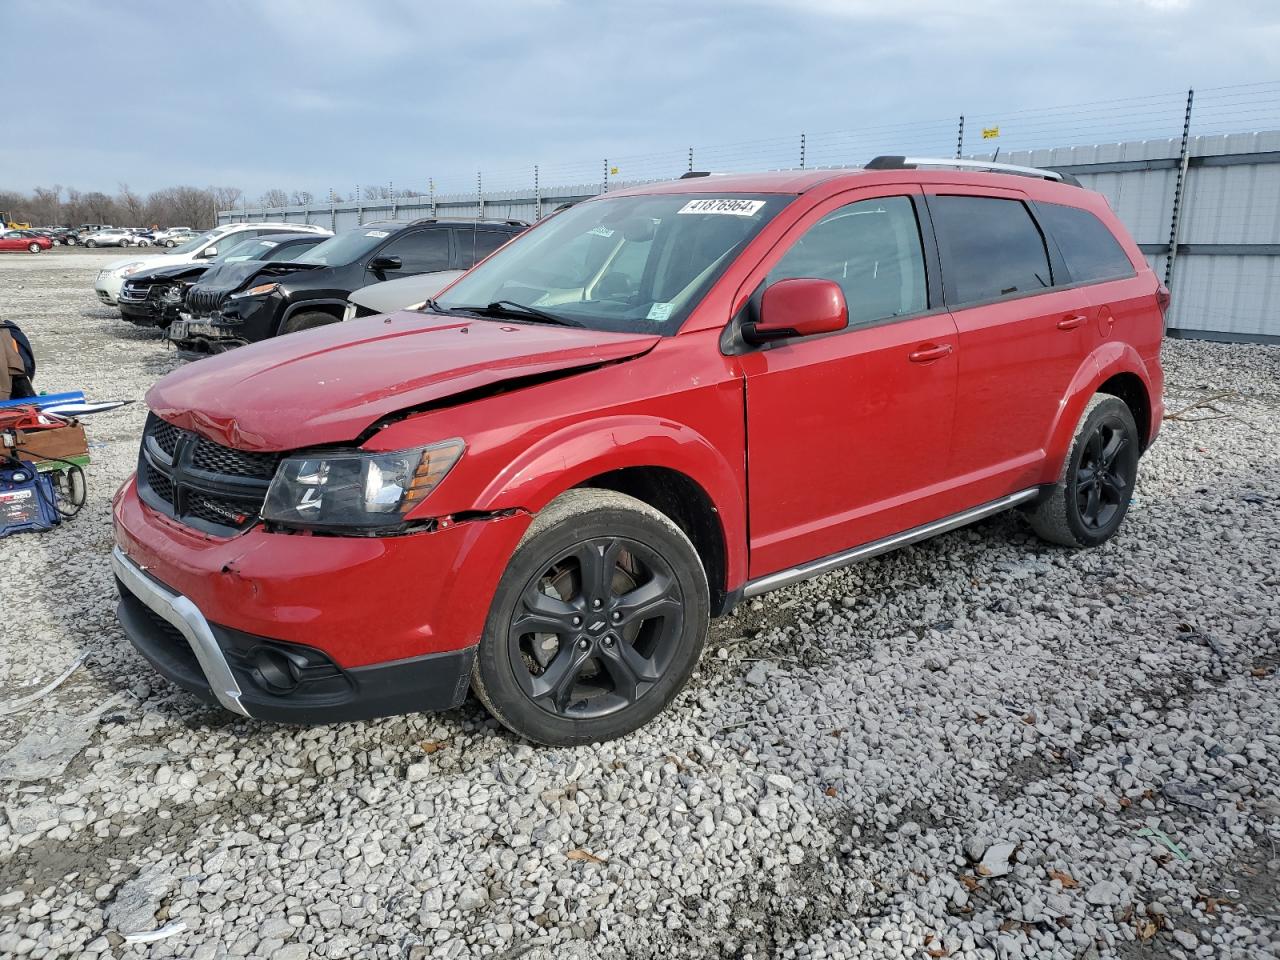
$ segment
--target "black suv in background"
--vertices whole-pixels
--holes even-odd
[[[327,239],[289,263],[265,264],[235,290],[203,284],[187,293],[183,318],[170,326],[169,338],[185,351],[211,352],[342,321],[348,297],[355,289],[394,277],[468,268],[529,226],[523,221],[444,220],[431,218],[412,221],[386,221],[370,223]]]
[[[233,245],[213,259],[158,267],[142,271],[125,279],[118,297],[118,305],[122,318],[137,325],[167,327],[177,318],[187,292],[191,286],[206,275],[224,270],[247,272],[249,276],[261,268],[263,262],[279,262],[293,259],[312,247],[330,238],[329,234],[280,232],[251,237]]]

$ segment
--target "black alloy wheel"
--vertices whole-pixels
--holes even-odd
[[[581,488],[567,491],[541,511],[524,535],[498,586],[472,673],[472,685],[482,702],[499,721],[521,736],[542,744],[575,745],[621,737],[648,722],[679,692],[697,664],[709,622],[709,591],[701,560],[685,534],[669,518],[647,504],[614,491]]]
[[[508,637],[512,668],[526,695],[541,708],[558,717],[578,720],[605,716],[635,704],[662,677],[679,645],[683,623],[683,602],[679,585],[669,564],[653,550],[635,541],[605,537],[580,542],[529,581],[512,616]]]
[[[1104,529],[1110,525],[1131,494],[1133,476],[1126,476],[1127,459],[1121,456],[1131,441],[1121,426],[1104,422],[1099,425],[1085,442],[1076,471],[1075,484],[1077,507],[1083,525],[1092,532]]]
[[[1141,441],[1132,413],[1125,402],[1114,396],[1098,395],[1091,399],[1078,426],[1059,481],[1031,511],[1030,518],[1033,529],[1046,540],[1067,546],[1086,547],[1099,545],[1112,537],[1121,525],[1131,503],[1136,483]]]

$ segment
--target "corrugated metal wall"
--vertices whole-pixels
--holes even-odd
[[[1188,144],[1188,164],[1177,240],[1178,248],[1170,284],[1173,300],[1170,319],[1170,333],[1181,336],[1280,342],[1280,307],[1272,298],[1280,292],[1280,131],[1195,137]],[[1165,277],[1181,141],[1172,139],[1013,152],[999,156],[1002,162],[1069,170],[1086,186],[1103,193],[1145,252],[1158,277]]]
[[[1169,326],[1171,335],[1280,343],[1280,314],[1271,297],[1280,291],[1280,131],[1191,137],[1171,287],[1173,301]],[[1010,152],[999,157],[1001,162],[1069,170],[1086,186],[1103,193],[1146,253],[1157,276],[1165,277],[1182,140],[1174,138]],[[519,190],[463,194],[316,205],[220,212],[219,223],[248,219],[320,224],[340,231],[381,219],[409,220],[426,216],[533,220],[551,213],[561,204],[600,194],[601,183]]]

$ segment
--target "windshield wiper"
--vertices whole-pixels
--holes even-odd
[[[474,313],[484,316],[515,317],[538,322],[577,327],[584,326],[581,322],[510,300],[499,300],[484,306],[461,306],[442,308],[450,312]]]

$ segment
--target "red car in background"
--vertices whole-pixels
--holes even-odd
[[[53,242],[47,237],[28,230],[11,230],[0,235],[0,252],[14,252],[23,251],[33,253],[39,253],[49,249],[53,246]]]
[[[966,163],[883,157],[863,169],[699,176],[609,193],[559,212],[513,240],[420,307],[262,341],[174,372],[152,387],[137,474],[116,495],[114,562],[126,635],[165,677],[245,717],[306,722],[347,720],[459,705],[470,686],[494,716],[520,735],[544,744],[579,744],[621,736],[651,719],[677,695],[696,666],[711,618],[740,601],[1018,506],[1041,538],[1073,548],[1098,546],[1116,534],[1130,505],[1141,455],[1156,437],[1162,414],[1161,342],[1168,294],[1101,196],[1054,172],[1004,166],[999,173],[916,168]]]

